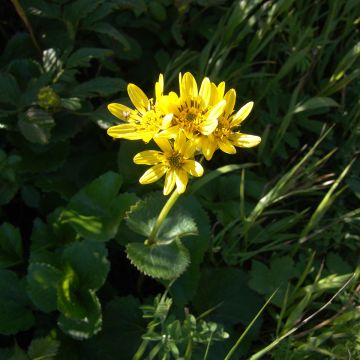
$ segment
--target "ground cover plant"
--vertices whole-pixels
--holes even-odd
[[[360,130],[360,50],[359,33],[360,9],[357,1],[264,0],[238,1],[215,0],[14,0],[1,3],[0,121],[0,359],[266,359],[283,360],[360,358],[359,316],[360,180],[359,140]],[[169,160],[175,150],[180,157]]]

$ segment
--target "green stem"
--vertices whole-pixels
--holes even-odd
[[[165,204],[160,213],[153,228],[149,237],[146,244],[151,245],[156,244],[156,238],[159,230],[162,224],[166,218],[172,207],[173,207],[180,195],[177,190],[176,188],[168,200]]]

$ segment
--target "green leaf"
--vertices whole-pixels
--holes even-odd
[[[62,256],[65,263],[69,263],[76,273],[77,274],[79,283],[81,287],[95,290],[99,289],[105,282],[110,266],[109,262],[107,259],[107,250],[103,243],[84,240],[86,241],[76,242],[68,246],[64,251]]]
[[[151,14],[157,21],[162,22],[166,20],[166,16],[167,16],[165,7],[161,4],[158,2],[153,1],[149,3],[149,10]]]
[[[5,103],[3,104],[9,103],[16,106],[18,105],[18,101],[20,97],[21,93],[21,92],[18,85],[16,80],[11,74],[5,73],[0,73],[0,103]]]
[[[249,286],[254,290],[260,294],[268,295],[280,287],[280,289],[274,298],[273,303],[280,305],[286,289],[287,282],[295,276],[295,267],[294,262],[291,257],[287,256],[282,257],[276,257],[271,260],[270,269],[265,265],[255,260],[252,263],[252,267],[250,273],[250,277]]]
[[[48,313],[57,309],[57,288],[60,283],[62,276],[61,271],[55,267],[49,264],[45,263],[31,263],[28,269],[27,280],[27,291],[30,298],[36,307],[42,311]]]
[[[158,216],[166,201],[166,198],[160,193],[154,193],[143,200],[138,202],[127,214],[127,225],[135,232],[149,238]],[[187,210],[176,204],[167,217],[160,228],[158,234],[158,241],[164,243],[173,241],[183,236],[196,235],[198,231],[194,220]]]
[[[131,47],[129,42],[126,36],[114,27],[108,23],[106,22],[97,22],[96,24],[92,25],[89,29],[89,30],[97,32],[97,33],[105,35],[113,39],[123,46],[124,50],[125,51],[129,51]]]
[[[89,290],[86,289],[81,291],[77,274],[71,266],[66,266],[60,284],[57,288],[57,306],[60,311],[67,317],[74,319],[80,320],[86,317],[86,304],[84,307],[83,303],[87,303],[89,295]]]
[[[156,278],[163,279],[174,279],[180,276],[184,272],[190,261],[189,253],[185,246],[179,240],[167,245],[146,245],[142,243],[131,243],[126,246],[127,255],[133,265],[146,275]]]
[[[66,62],[66,68],[86,67],[90,65],[90,61],[93,59],[99,59],[97,60],[102,61],[107,57],[111,56],[113,54],[112,50],[99,48],[80,48],[70,55]]]
[[[247,286],[248,276],[243,272],[237,268],[202,269],[201,274],[201,278],[197,294],[194,298],[193,302],[196,312],[200,314],[209,311],[212,321],[231,324],[236,324],[240,323],[247,326],[261,307],[263,300]]]
[[[70,23],[76,24],[82,19],[86,18],[89,14],[96,10],[96,8],[105,0],[94,0],[89,3],[89,1],[87,0],[74,0],[64,6],[63,17],[67,21],[72,22]]]
[[[53,171],[57,169],[62,165],[66,158],[70,150],[68,142],[50,143],[46,145],[42,145],[32,144],[27,141],[21,137],[22,139],[18,138],[16,139],[18,148],[21,155],[21,171],[25,173],[35,173],[43,171],[47,173],[48,172]]]
[[[61,106],[66,109],[71,111],[75,111],[80,110],[82,106],[81,101],[79,98],[73,97],[75,98],[62,98],[61,101]]]
[[[360,179],[354,176],[353,177],[349,177],[346,181],[347,184],[351,190],[358,199],[360,199]]]
[[[18,174],[18,165],[20,162],[20,157],[13,155],[8,156],[5,152],[0,149],[0,205],[4,205],[11,201],[17,192],[19,188]]]
[[[57,74],[62,68],[62,62],[59,57],[58,50],[51,48],[43,51],[42,59],[45,72],[53,72]]]
[[[26,139],[32,143],[45,144],[49,143],[50,138],[51,134],[51,129],[55,126],[55,122],[52,116],[48,113],[40,109],[34,108],[29,108],[25,114],[20,114],[18,124],[21,132]]]
[[[351,266],[338,254],[332,252],[327,255],[326,260],[326,265],[329,270],[330,274],[344,275],[352,272],[353,270]]]
[[[82,83],[74,87],[71,91],[71,96],[82,98],[92,97],[97,96],[109,96],[118,93],[126,88],[126,83],[123,79],[119,78],[111,77],[102,77],[100,76],[95,78],[88,81]]]
[[[13,335],[20,331],[28,330],[34,324],[34,318],[29,306],[29,302],[23,284],[14,272],[0,269],[0,307],[2,310],[0,313],[0,334],[7,335]]]
[[[122,183],[121,176],[113,172],[107,172],[79,191],[71,200],[67,209],[62,212],[61,219],[61,223],[68,223],[82,236],[89,239],[101,241],[107,241],[115,236],[119,225],[125,215],[126,210],[137,200],[136,196],[132,194],[123,194],[117,195]]]
[[[37,360],[43,359],[44,360],[49,360],[54,359],[58,351],[60,344],[60,342],[55,340],[48,337],[44,338],[39,338],[32,340],[32,341],[29,347],[28,352],[30,359]]]
[[[101,330],[102,322],[101,306],[99,301],[95,294],[92,290],[87,290],[89,291],[84,291],[79,294],[79,300],[81,300],[81,305],[84,312],[84,316],[76,316],[76,318],[71,318],[67,317],[63,314],[61,314],[58,321],[58,325],[64,333],[76,339],[81,340],[90,338]]]
[[[141,342],[141,337],[146,331],[146,324],[143,318],[140,309],[141,304],[139,300],[131,296],[125,297],[115,297],[107,304],[104,310],[103,321],[103,330],[91,340],[85,344],[88,356],[95,360],[112,359],[117,359],[121,353],[121,358],[130,359],[135,353]]]
[[[22,241],[20,231],[12,225],[8,223],[5,223],[0,226],[0,268],[10,267],[17,264],[22,262]]]
[[[33,186],[29,185],[23,185],[21,189],[21,196],[23,200],[26,205],[27,206],[31,208],[38,208],[40,204],[41,196],[40,192]]]
[[[211,231],[209,217],[200,204],[193,196],[182,196],[174,206],[179,206],[189,213],[195,220],[198,230],[198,236],[184,237],[182,241],[189,251],[191,261],[190,265],[182,275],[176,281],[171,288],[171,294],[178,305],[184,306],[191,301],[197,290],[201,274],[200,265],[202,263],[205,252],[208,248],[211,235]]]
[[[109,171],[96,179],[77,193],[71,200],[69,204],[69,207],[80,212],[83,212],[89,215],[103,215],[109,207],[109,205],[117,195],[122,183],[122,179],[120,175],[114,172]]]
[[[11,355],[8,359],[7,357],[6,360],[29,360],[29,358],[24,350],[23,350],[16,344],[13,351],[12,356]]]
[[[339,107],[339,105],[336,101],[331,98],[327,97],[313,97],[300,104],[297,105],[294,110],[294,113],[299,113],[305,111],[314,110],[320,108],[335,107]]]

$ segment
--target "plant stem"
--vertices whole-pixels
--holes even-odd
[[[173,207],[180,195],[177,190],[178,189],[175,189],[170,197],[165,204],[160,213],[153,228],[149,237],[146,244],[151,245],[156,244],[156,237],[161,226],[171,209]]]

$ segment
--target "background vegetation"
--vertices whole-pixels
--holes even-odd
[[[1,3],[0,110],[0,359],[243,359],[301,360],[306,359],[360,359],[359,261],[360,235],[360,162],[358,158],[360,126],[359,37],[360,8],[358,1],[312,0],[245,0],[241,1],[201,0],[14,0]],[[161,206],[160,185],[140,186],[137,180],[143,168],[132,164],[132,156],[145,145],[128,141],[112,141],[105,130],[117,121],[105,108],[109,102],[129,103],[125,84],[136,83],[150,96],[159,73],[165,73],[166,91],[177,88],[178,72],[191,71],[199,80],[208,75],[216,83],[224,80],[237,91],[237,108],[252,99],[256,105],[243,130],[263,137],[259,148],[240,150],[236,156],[217,153],[212,161],[204,165],[211,178],[195,183],[183,201],[197,224],[198,235],[184,238],[184,243],[191,255],[191,265],[164,295],[165,283],[141,275],[126,257],[124,246],[137,240],[129,228],[137,213],[132,206],[142,197]],[[238,346],[233,346],[272,293],[279,289]]]

